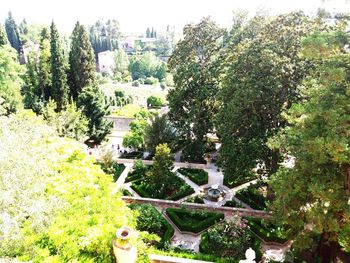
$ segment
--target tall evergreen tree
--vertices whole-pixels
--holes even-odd
[[[51,61],[52,83],[51,96],[53,100],[57,103],[57,111],[61,111],[65,106],[68,102],[68,91],[67,78],[65,70],[65,66],[64,59],[59,36],[57,29],[53,21],[51,27],[51,38],[50,42],[51,50],[50,48],[51,54]]]
[[[1,24],[0,25],[0,47],[9,43],[8,42],[7,36]]]
[[[71,49],[69,55],[69,63],[70,65],[69,76],[70,92],[75,101],[84,88],[88,86],[94,85],[95,81],[95,71],[96,69],[94,53],[86,31],[83,25],[77,22],[73,31],[72,36]]]
[[[48,100],[51,95],[51,84],[52,80],[51,71],[51,62],[50,41],[50,36],[49,32],[47,28],[43,28],[41,32],[40,46],[39,65],[39,83],[41,90],[42,95],[45,100]]]
[[[16,49],[19,54],[22,50],[22,46],[18,28],[15,21],[12,16],[12,13],[10,12],[9,11],[8,16],[5,21],[5,27],[8,39],[12,47]]]
[[[151,37],[150,34],[151,34],[150,29],[151,28],[147,27],[146,32],[146,38],[150,38]]]

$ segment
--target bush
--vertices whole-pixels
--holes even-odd
[[[130,173],[129,171],[128,177],[127,175],[125,182],[127,182],[125,183],[133,181],[138,180],[145,177],[148,170],[149,171],[151,167],[152,166],[147,166],[143,164],[141,160],[136,160],[134,164],[133,169]]]
[[[194,193],[194,190],[183,180],[174,175],[174,178],[172,178],[172,185],[174,186],[174,190],[171,192],[162,192],[159,185],[156,185],[150,182],[148,177],[142,180],[140,180],[134,181],[131,186],[131,188],[141,196],[147,198],[164,199],[169,200],[173,200],[175,201],[180,199],[193,193]]]
[[[120,158],[131,159],[142,159],[143,155],[143,152],[135,151],[134,152],[130,152],[122,153],[120,156]]]
[[[267,242],[271,242],[284,243],[289,240],[292,236],[292,230],[286,226],[277,226],[269,222],[265,222],[263,219],[250,217],[243,217],[246,219],[251,231],[261,239]]]
[[[259,192],[260,184],[254,184],[256,185],[251,185],[248,187],[240,190],[235,194],[235,198],[236,197],[242,201],[250,206],[251,208],[259,210],[265,210],[267,207],[266,201],[267,201],[265,197]]]
[[[198,185],[203,185],[208,183],[208,174],[205,170],[201,169],[183,168],[181,168],[177,170],[179,172],[190,179],[191,180]]]
[[[159,83],[159,80],[157,78],[153,77],[147,77],[146,79],[145,77],[144,84],[150,85],[154,85]]]
[[[136,80],[132,82],[132,86],[135,87],[139,87],[140,86],[140,82]]]
[[[166,85],[163,81],[160,85],[161,89],[164,90],[165,90],[167,86]]]
[[[204,201],[202,197],[197,195],[195,196],[193,196],[185,200],[185,202],[191,203],[204,204]]]
[[[237,201],[233,199],[228,201],[224,204],[224,206],[231,207],[241,208],[243,207],[240,202],[237,202]]]
[[[231,178],[225,175],[224,176],[224,182],[223,180],[224,185],[230,188],[233,188],[248,182],[253,180],[256,179],[255,175],[251,175],[251,174],[247,176]]]
[[[181,231],[185,231],[194,233],[198,233],[213,225],[223,219],[224,219],[224,214],[222,213],[208,212],[204,212],[190,211],[186,209],[178,208],[167,208],[166,211],[167,214],[172,221]]]
[[[149,204],[132,204],[128,207],[139,212],[137,219],[137,229],[142,231],[146,231],[158,235],[161,239],[160,243],[157,244],[157,247],[163,247],[170,242],[171,237],[174,235],[174,231],[173,227],[169,224],[157,210],[155,207]]]
[[[153,96],[153,95],[147,98],[147,106],[150,107],[160,107],[164,105],[165,103],[162,98],[158,96]]]

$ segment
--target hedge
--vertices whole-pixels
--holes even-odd
[[[131,152],[129,153],[122,153],[119,158],[132,159],[142,159],[143,157],[143,152]]]
[[[243,207],[240,202],[237,202],[237,201],[233,199],[228,201],[224,204],[224,206],[229,207],[243,208]]]
[[[251,231],[257,236],[261,239],[267,242],[271,242],[284,243],[288,241],[292,236],[292,231],[289,227],[288,229],[283,231],[283,237],[280,235],[276,234],[277,228],[275,225],[271,224],[264,225],[262,219],[250,217],[244,217],[244,219],[246,219]]]
[[[204,230],[213,225],[224,218],[224,213],[206,212],[193,212],[186,209],[178,208],[167,208],[166,213],[172,221],[181,231],[185,231],[194,233],[198,233]],[[200,222],[192,222],[189,220],[184,221],[180,216],[184,216],[196,218]]]
[[[201,169],[183,168],[181,168],[177,170],[179,172],[190,179],[191,180],[198,185],[203,185],[208,183],[208,174],[205,170]]]
[[[239,191],[235,194],[235,198],[236,197],[242,201],[250,206],[251,208],[259,210],[265,210],[267,207],[266,202],[266,198],[261,194],[260,194],[256,188],[258,186],[254,185],[252,185]]]

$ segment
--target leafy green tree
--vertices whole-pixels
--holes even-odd
[[[56,112],[56,103],[51,99],[42,110],[42,115],[49,125],[55,128],[58,135],[63,137],[67,137],[82,141],[82,140],[86,139],[86,134],[88,130],[88,121],[82,112],[82,109],[77,109],[75,102],[68,103],[65,109],[59,112]]]
[[[51,86],[52,82],[51,65],[51,61],[50,40],[50,36],[49,32],[47,28],[43,28],[41,32],[40,46],[39,63],[38,67],[39,85],[41,90],[42,96],[47,102],[51,96]]]
[[[135,218],[120,197],[114,190],[115,186],[112,182],[112,177],[103,173],[98,165],[85,153],[86,149],[83,145],[70,139],[58,137],[55,132],[33,113],[23,111],[15,115],[0,117],[0,141],[1,151],[0,165],[1,169],[0,178],[0,233],[2,242],[0,244],[0,256],[10,261],[14,259],[22,261],[45,262],[70,262],[68,261],[110,263],[115,261],[111,252],[111,245],[117,229],[122,226],[127,225],[131,227],[135,227]]]
[[[50,30],[51,30],[50,35],[51,68],[52,80],[52,85],[50,94],[52,99],[56,102],[57,106],[57,111],[61,111],[65,106],[68,102],[68,95],[69,97],[68,90],[67,79],[65,63],[62,49],[61,45],[61,41],[56,27],[53,21]]]
[[[120,78],[120,80],[122,80],[127,77],[129,76],[129,70],[128,72],[129,62],[130,64],[128,56],[124,50],[122,49],[118,50],[116,50],[114,54],[115,61],[115,65],[114,72],[116,78]]]
[[[10,13],[9,11],[8,16],[5,21],[5,27],[7,35],[7,37],[12,47],[17,50],[18,53],[22,52],[22,45],[18,28],[14,19],[11,12]]]
[[[155,116],[152,120],[151,124],[147,126],[145,134],[145,144],[148,151],[153,154],[155,151],[157,145],[167,143],[172,149],[173,147],[174,149],[176,140],[177,134],[175,129],[171,124],[167,116],[166,115],[159,117],[160,116]]]
[[[71,47],[69,55],[69,61],[70,67],[69,72],[69,76],[70,92],[75,101],[86,86],[90,86],[95,84],[96,79],[95,75],[96,67],[94,54],[86,31],[85,30],[84,26],[77,22],[73,31],[71,38]]]
[[[242,176],[246,177],[259,163],[265,166],[264,172],[268,174],[275,171],[280,157],[279,152],[270,150],[266,145],[267,139],[275,134],[279,129],[284,127],[286,123],[281,116],[282,112],[289,108],[291,104],[300,98],[297,87],[306,75],[310,67],[310,63],[299,55],[302,38],[308,35],[312,27],[312,23],[302,13],[290,13],[292,14],[281,15],[267,22],[256,32],[256,36],[245,41],[240,41],[236,38],[242,34],[235,35],[234,48],[229,48],[226,63],[227,67],[220,95],[222,106],[217,116],[217,131],[222,143],[220,150],[219,161],[225,172],[225,179],[228,183]]]
[[[159,187],[159,192],[165,192],[169,188],[172,183],[171,178],[175,176],[171,171],[173,167],[174,157],[171,153],[170,149],[166,143],[162,144],[159,144],[156,148],[155,154],[153,158],[153,164],[150,170],[147,175],[151,182]]]
[[[132,148],[136,150],[140,150],[144,149],[145,145],[145,138],[146,130],[148,125],[148,120],[150,116],[149,112],[142,110],[134,116],[136,118],[129,124],[130,128],[130,132],[127,133],[123,139],[123,146]]]
[[[163,72],[164,68],[165,67],[166,72],[166,68],[157,57],[155,56],[153,52],[145,52],[144,54],[140,56],[136,56],[131,59],[129,66],[129,70],[131,73],[133,80],[142,79],[140,78],[144,79],[148,77],[157,77],[157,72],[161,77],[165,77]]]
[[[9,43],[8,42],[7,36],[4,30],[2,25],[0,23],[0,47]]]
[[[22,97],[20,92],[22,83],[21,75],[23,71],[22,67],[18,64],[17,56],[14,51],[10,46],[6,45],[0,48],[0,97],[0,115],[4,114],[7,115],[14,112],[22,106]]]
[[[348,132],[350,128],[349,123],[350,110],[348,106],[350,97],[349,89],[350,55],[344,50],[344,46],[349,43],[349,39],[344,31],[335,31],[327,33],[316,32],[304,40],[302,53],[304,57],[313,61],[317,65],[309,77],[305,79],[301,88],[306,99],[294,105],[285,116],[290,124],[275,139],[270,141],[270,147],[279,149],[295,158],[294,167],[290,168],[281,167],[272,177],[270,184],[275,192],[276,198],[272,206],[275,217],[289,224],[297,235],[294,244],[296,248],[309,250],[314,258],[321,257],[323,262],[333,262],[337,256],[340,261],[347,262],[350,256],[343,258],[344,254],[341,250],[350,252],[350,198],[350,156]]]
[[[150,107],[159,107],[164,105],[165,104],[164,100],[161,97],[157,96],[153,96],[153,95],[147,98],[147,106]]]
[[[88,133],[89,139],[96,143],[101,143],[104,139],[110,132],[112,127],[112,123],[105,119],[104,117],[109,114],[109,107],[106,103],[105,95],[103,93],[98,87],[95,86],[85,87],[78,97],[77,105],[79,108],[83,108],[83,113],[87,118],[89,122],[88,127]]]
[[[221,66],[219,56],[219,52],[222,46],[222,38],[224,34],[224,30],[220,28],[212,21],[208,18],[203,18],[198,25],[188,24],[184,29],[184,39],[179,41],[168,63],[169,68],[173,73],[175,88],[170,90],[168,96],[169,106],[170,110],[169,115],[170,119],[185,138],[188,146],[191,150],[186,157],[192,160],[201,160],[204,153],[204,145],[207,133],[213,131],[213,117],[217,111],[216,96],[219,90],[219,77]]]

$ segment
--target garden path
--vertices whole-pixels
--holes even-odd
[[[116,182],[117,186],[117,188],[119,188],[123,187],[123,186],[125,182],[125,180],[129,172],[132,167],[132,164],[130,163],[125,163],[125,168],[122,173],[119,177]]]

